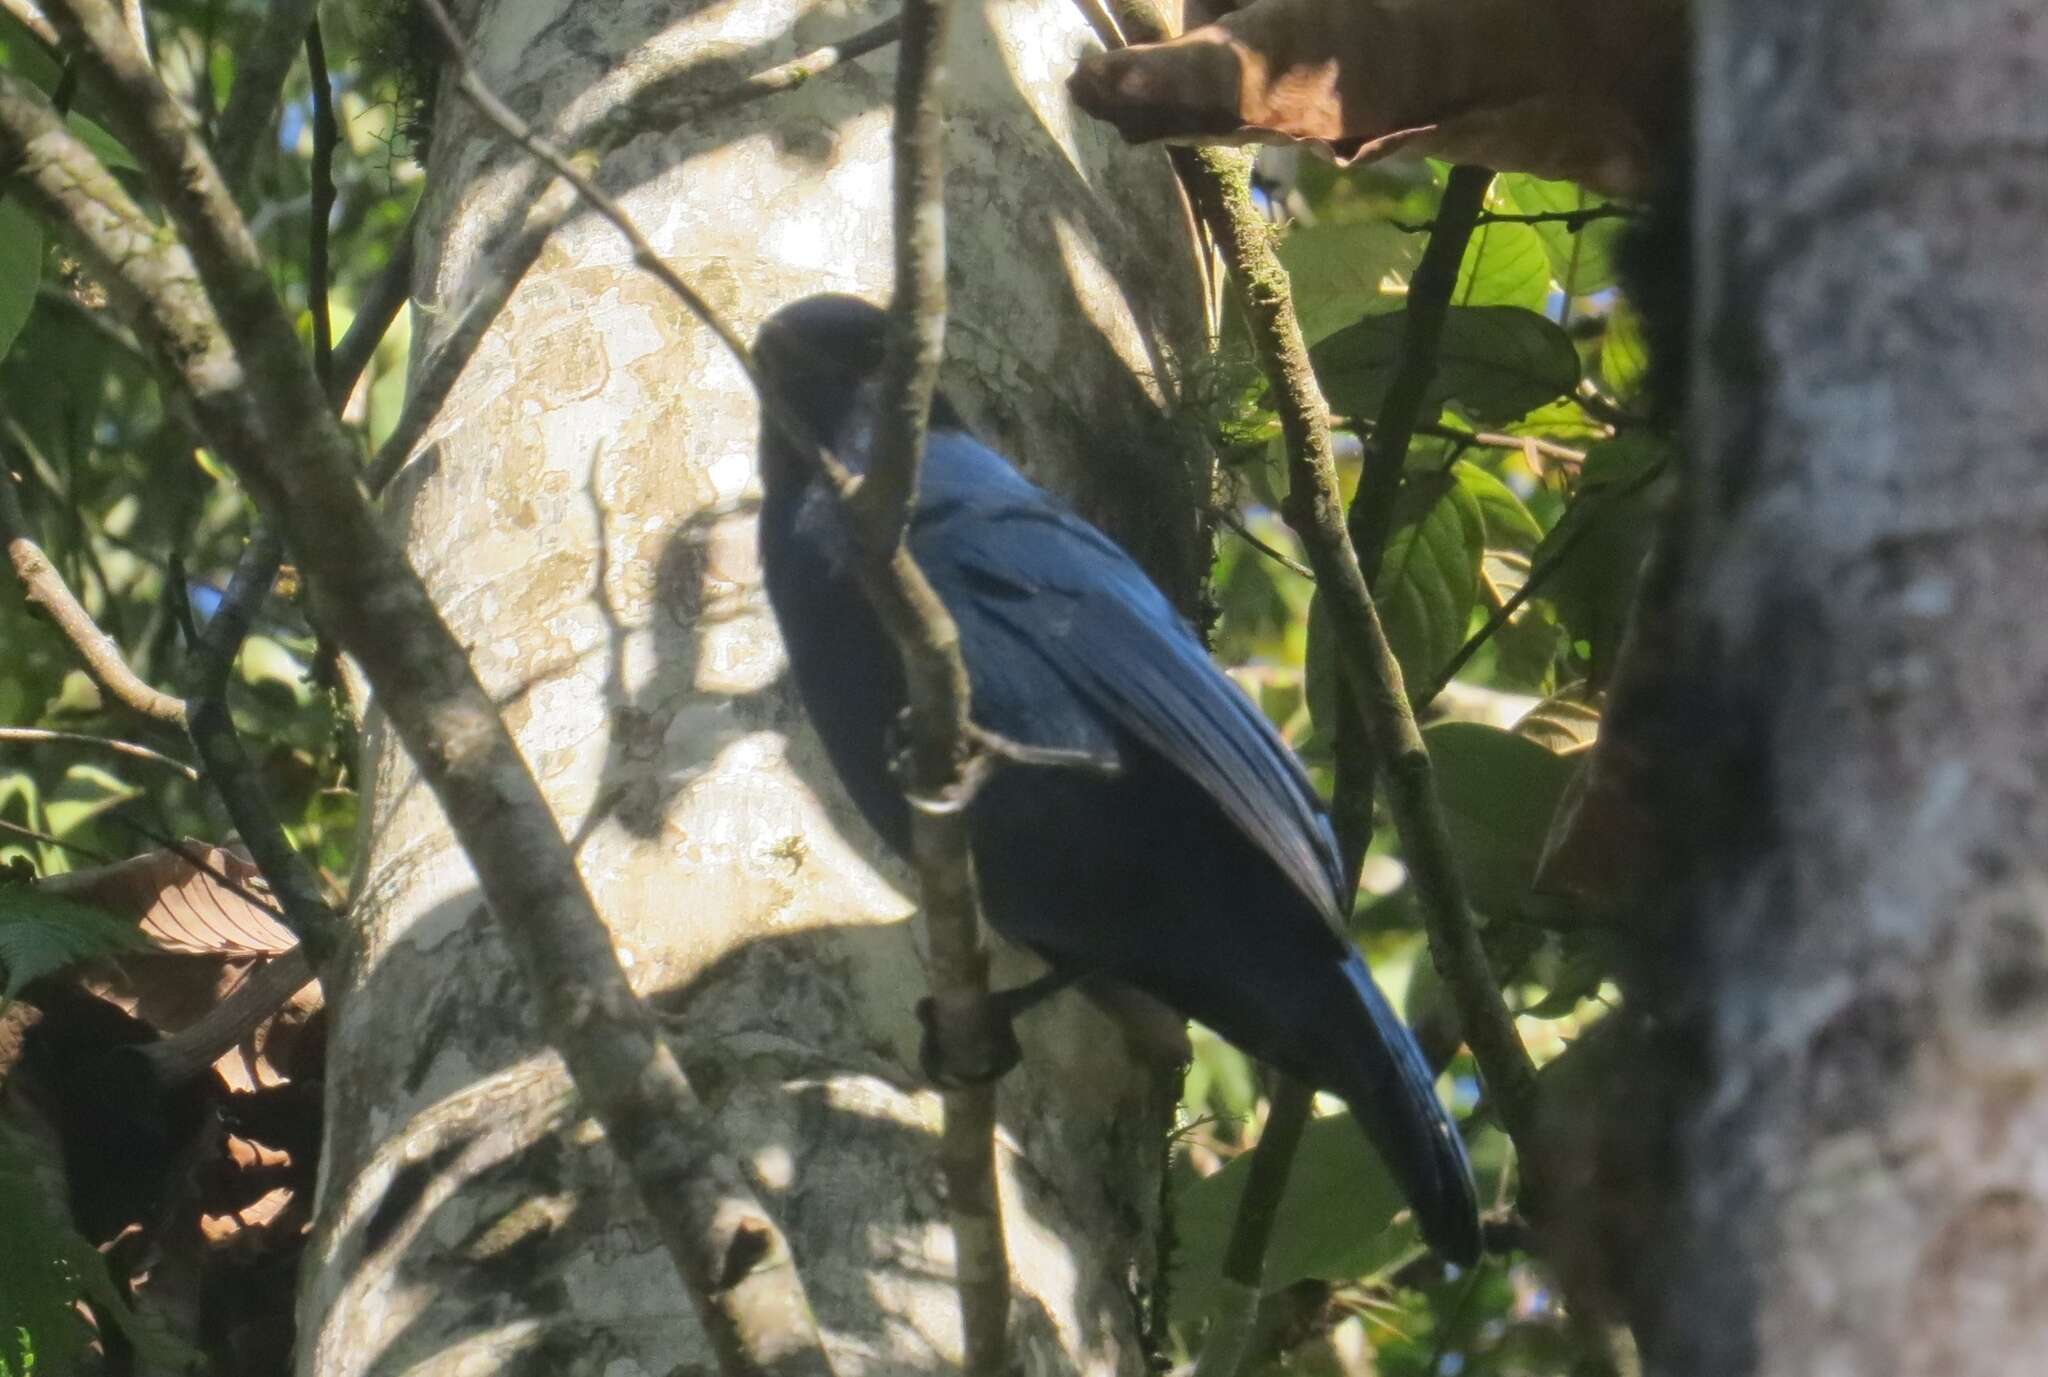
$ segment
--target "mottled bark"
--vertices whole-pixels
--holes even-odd
[[[1684,914],[1692,944],[1685,980],[1706,1084],[1682,1135],[1683,1207],[1652,1349],[1656,1371],[1687,1377],[2010,1374],[2038,1370],[2048,1346],[2048,704],[2048,643],[2034,608],[2048,569],[2048,279],[2040,256],[2048,215],[2048,21],[2031,0],[1814,5],[1718,0],[1702,5],[1697,471],[1684,543],[1693,833],[1702,839]]]
[[[754,562],[754,405],[736,368],[657,284],[634,272],[609,226],[574,216],[512,297],[390,498],[413,560],[496,696],[566,825],[639,989],[660,1001],[686,1069],[793,1246],[840,1374],[940,1370],[958,1360],[960,1320],[937,1176],[937,1098],[918,1087],[914,1004],[925,984],[901,870],[883,863],[799,718]],[[440,816],[397,749],[374,732],[366,857],[358,890],[362,949],[336,987],[327,1173],[303,1310],[302,1372],[668,1373],[703,1369],[707,1355],[666,1261],[594,1131],[580,1123]],[[1126,150],[1068,108],[1060,83],[1089,36],[1076,10],[1052,0],[1016,0],[961,12],[951,64],[948,206],[953,317],[946,384],[990,433],[1121,535],[1183,594],[1201,568],[1199,450],[1174,412],[1181,368],[1203,339],[1199,275],[1165,159]],[[893,52],[884,50],[770,98],[642,132],[606,160],[601,174],[661,251],[745,330],[786,300],[824,289],[886,294],[890,277],[887,145]],[[1076,999],[1025,1019],[1026,1068],[1000,1088],[1004,1202],[1017,1284],[1016,1335],[1026,1371],[1139,1372],[1135,1294],[1153,1267],[1155,1191],[1172,1088],[1132,1061],[1116,1028]],[[677,85],[711,90],[876,22],[883,10],[802,12],[777,0],[676,11],[652,0],[621,5],[494,4],[478,19],[474,46],[484,78],[542,130],[585,128],[648,63],[686,67]],[[424,351],[458,318],[527,165],[449,99],[435,128],[417,288]],[[1011,953],[999,980],[1036,969]]]

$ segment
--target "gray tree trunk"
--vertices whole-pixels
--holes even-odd
[[[2048,651],[2037,607],[2048,569],[2048,278],[2048,17],[2033,0],[1807,5],[1771,0],[1712,0],[1702,6],[1698,479],[1686,543],[1695,763],[1709,809],[1686,824],[1713,838],[1689,898],[1704,1096],[1683,1135],[1687,1229],[1664,1285],[1655,1364],[1664,1373],[1962,1377],[2039,1371],[2048,1347]]]
[[[683,1062],[793,1244],[841,1375],[936,1370],[958,1360],[958,1321],[935,1157],[938,1102],[918,1084],[913,1009],[924,982],[902,871],[883,862],[801,722],[755,565],[755,409],[739,371],[591,215],[558,234],[487,338],[392,502],[415,562],[503,708],[565,824],[637,983],[668,1015]],[[392,740],[372,733],[366,855],[357,891],[362,950],[335,989],[326,1167],[302,1308],[301,1373],[665,1374],[708,1370],[708,1355],[671,1268],[553,1059],[537,1045],[522,991],[436,808]],[[1061,85],[1088,32],[1067,0],[963,6],[952,61],[949,198],[954,314],[947,384],[987,431],[1117,532],[1182,595],[1195,588],[1206,472],[1177,412],[1183,367],[1204,345],[1203,290],[1178,193],[1157,150],[1129,152],[1072,112]],[[745,332],[777,305],[820,289],[888,293],[890,50],[778,96],[640,134],[602,170],[655,245]],[[1004,1189],[1027,1371],[1139,1373],[1138,1300],[1154,1269],[1157,1186],[1174,1087],[1129,1054],[1115,1025],[1066,998],[1025,1021],[1026,1068],[1002,1085]],[[688,66],[683,86],[705,93],[877,21],[888,8],[799,10],[784,0],[705,5],[508,0],[484,6],[475,41],[485,79],[542,130],[588,119],[645,63]],[[424,351],[465,304],[522,166],[449,94],[437,114],[418,283]],[[1034,969],[1012,954],[999,980]]]

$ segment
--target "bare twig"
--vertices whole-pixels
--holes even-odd
[[[195,782],[201,778],[199,770],[189,764],[139,743],[75,732],[23,727],[0,727],[0,743],[29,744],[59,744],[80,745],[113,752],[149,762],[174,771]]]
[[[1193,1377],[1234,1377],[1247,1360],[1256,1331],[1258,1307],[1264,1293],[1265,1258],[1296,1155],[1312,1109],[1314,1091],[1304,1083],[1282,1075],[1277,1085],[1265,1127],[1254,1150],[1249,1176],[1239,1201],[1221,1269],[1221,1283]]]
[[[697,111],[715,110],[723,113],[746,102],[797,89],[831,69],[899,40],[900,18],[893,16],[837,43],[823,46],[748,77],[712,97],[700,97],[692,102]],[[640,120],[660,119],[664,113],[649,91],[628,100]]]
[[[1517,213],[1481,211],[1477,224],[1509,223],[1533,225],[1556,223],[1575,234],[1594,222],[1609,219],[1632,219],[1640,217],[1641,211],[1631,207],[1609,202],[1573,210],[1532,213]],[[1390,221],[1393,227],[1407,233],[1434,232],[1439,226],[1439,221],[1432,221],[1420,223]]]
[[[234,877],[187,841],[171,835],[169,831],[137,822],[133,817],[118,810],[106,814],[111,821],[172,855],[193,869],[201,873],[263,913],[282,921],[287,917],[275,897],[261,893]]]
[[[127,664],[118,645],[97,624],[72,594],[58,571],[31,536],[9,474],[0,467],[0,538],[5,540],[12,565],[29,601],[43,608],[77,652],[95,682],[112,699],[151,720],[182,729],[187,718],[184,702],[142,681]]]
[[[594,126],[578,130],[555,143],[589,148],[600,154],[611,151],[637,131],[651,128],[672,129],[711,115],[723,116],[755,100],[798,89],[820,75],[898,40],[900,21],[893,16],[839,42],[823,46],[746,77],[729,86],[707,94],[697,83],[692,68],[654,65],[631,85]]]
[[[1470,431],[1440,423],[1419,423],[1414,429],[1413,434],[1447,440],[1459,445],[1515,451],[1539,456],[1570,466],[1582,466],[1586,456],[1583,450],[1535,436],[1514,435],[1502,432]],[[1367,422],[1361,427],[1367,434],[1371,433],[1373,423]]]
[[[1419,709],[1435,699],[1481,647],[1511,621],[1515,615],[1569,560],[1582,543],[1600,525],[1598,513],[1565,535],[1554,552],[1540,564],[1533,567],[1520,587],[1491,614],[1486,623],[1470,635],[1430,680],[1411,696],[1411,702]],[[1660,466],[1643,474],[1619,490],[1619,496],[1635,492],[1662,475]]]
[[[315,17],[306,28],[304,46],[310,82],[313,142],[307,283],[307,302],[312,324],[314,370],[326,389],[331,390],[334,348],[329,310],[329,229],[336,193],[332,167],[339,138],[320,24]]]
[[[226,696],[230,670],[252,625],[256,610],[274,583],[284,550],[273,525],[260,528],[241,556],[227,590],[194,649],[187,679],[188,734],[206,769],[206,775],[275,897],[280,919],[298,936],[312,963],[325,963],[340,939],[341,920],[327,901],[316,869],[291,843],[273,804],[267,783],[233,723]]]
[[[192,696],[223,697],[232,664],[253,627],[257,609],[270,592],[283,561],[283,544],[270,527],[259,528],[243,551],[220,602],[191,647],[196,665],[187,692]]]
[[[59,35],[34,0],[0,0],[0,11],[12,17],[48,48],[55,50],[59,45]]]
[[[872,570],[868,583],[904,665],[909,705],[909,794],[931,798],[964,797],[977,777],[968,678],[953,620],[909,555],[904,541],[944,344],[947,308],[945,259],[943,81],[952,0],[904,0],[893,132],[895,282],[881,386],[883,401],[873,463],[851,498],[859,539]],[[945,1090],[941,1153],[965,1336],[963,1370],[971,1377],[1002,1377],[1008,1370],[1009,1267],[996,1170],[995,1088],[992,1084]],[[942,1053],[968,1044],[988,1005],[988,957],[969,845],[970,831],[965,810],[912,809],[912,848],[920,879],[928,939],[933,1026]],[[895,602],[908,603],[915,617],[892,616],[884,607]]]
[[[0,818],[0,831],[77,854],[87,859],[103,863],[111,862],[112,858],[92,848],[56,836],[40,830]]]
[[[1406,455],[1436,374],[1441,335],[1462,260],[1493,175],[1489,169],[1461,165],[1452,170],[1442,196],[1431,237],[1411,278],[1400,362],[1384,396],[1371,434],[1347,524],[1369,585],[1376,581],[1380,561],[1391,532]]]
[[[1534,1071],[1495,983],[1457,867],[1427,754],[1342,516],[1322,401],[1293,312],[1286,278],[1272,247],[1270,231],[1251,206],[1241,157],[1205,150],[1202,156],[1217,170],[1219,196],[1204,206],[1244,287],[1256,348],[1277,392],[1290,449],[1290,486],[1285,513],[1301,536],[1331,611],[1343,665],[1358,696],[1389,790],[1389,802],[1428,923],[1433,958],[1456,998],[1469,1044],[1504,1123],[1518,1144],[1534,1145]],[[1534,1175],[1524,1151],[1525,1183]]]
[[[1246,308],[1257,354],[1277,394],[1289,453],[1290,490],[1284,512],[1302,538],[1337,634],[1340,659],[1360,706],[1389,788],[1389,802],[1426,916],[1434,960],[1453,992],[1473,1054],[1509,1133],[1522,1148],[1525,1179],[1532,1187],[1541,1169],[1535,1138],[1534,1070],[1496,985],[1457,868],[1427,754],[1343,517],[1324,405],[1293,310],[1290,286],[1271,243],[1271,232],[1250,201],[1247,160],[1241,154],[1203,149],[1195,155],[1205,172],[1196,200],[1226,254]]]
[[[353,322],[334,350],[331,374],[325,380],[329,405],[340,412],[410,294],[412,273],[415,261],[415,222],[409,220],[402,232],[395,253],[360,298]]]
[[[1315,573],[1307,566],[1252,532],[1233,508],[1224,506],[1215,509],[1215,516],[1256,551],[1300,577],[1313,582]]]
[[[222,178],[232,189],[243,190],[258,153],[268,136],[277,111],[282,89],[317,9],[317,0],[272,0],[254,36],[237,55],[234,85],[217,126],[215,153]]]
[[[147,173],[184,242],[160,235],[30,86],[0,73],[0,160],[20,169],[11,189],[65,230],[166,371],[190,396],[208,443],[241,477],[282,532],[308,579],[322,621],[355,657],[471,860],[486,900],[535,998],[539,1025],[558,1051],[659,1230],[725,1371],[821,1374],[830,1370],[784,1238],[741,1175],[648,1011],[635,996],[553,816],[466,656],[359,487],[353,443],[334,418],[220,175],[101,2],[69,0],[58,28],[69,25],[100,76],[110,118]]]

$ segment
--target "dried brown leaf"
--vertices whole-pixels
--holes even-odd
[[[1574,180],[1611,196],[1641,196],[1682,131],[1689,45],[1684,0],[1258,0],[1174,40],[1086,56],[1068,83],[1077,104],[1133,141],[1308,142],[1347,162],[1406,148],[1451,160]]]
[[[295,947],[297,939],[265,908],[236,889],[261,897],[268,893],[255,864],[239,849],[187,841],[183,848],[232,884],[167,848],[111,864],[41,880],[44,890],[90,903],[114,915],[135,919],[156,950],[173,953],[235,957],[276,956]]]

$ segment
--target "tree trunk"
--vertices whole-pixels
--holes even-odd
[[[2039,1371],[2048,1331],[2048,645],[2033,608],[2048,571],[2047,277],[2040,260],[2048,207],[2048,23],[2032,0],[1789,6],[1776,0],[1715,0],[1702,6],[1699,468],[1686,539],[1694,775],[1709,808],[1686,825],[1712,840],[1696,865],[1686,908],[1705,1091],[1682,1136],[1686,1228],[1666,1280],[1653,1354],[1663,1373],[1961,1377]]]
[[[924,982],[904,881],[844,799],[789,687],[755,562],[755,409],[741,373],[592,214],[559,233],[510,301],[391,500],[415,561],[549,790],[638,986],[669,1015],[679,1055],[793,1246],[840,1374],[934,1370],[958,1361],[959,1327],[936,1163],[937,1098],[920,1087],[913,1008]],[[708,1370],[709,1358],[671,1268],[553,1059],[538,1047],[524,996],[440,815],[393,741],[373,730],[357,953],[334,988],[329,1145],[302,1315],[301,1372],[675,1373]],[[1129,152],[1070,110],[1060,83],[1091,37],[1066,0],[964,6],[951,53],[949,202],[954,317],[946,384],[985,431],[1120,535],[1182,596],[1203,564],[1201,450],[1176,414],[1183,369],[1206,337],[1200,274],[1176,188],[1158,152]],[[604,162],[603,178],[657,245],[745,333],[778,304],[822,289],[888,294],[892,52],[887,48],[781,94],[649,128]],[[1003,1083],[1004,1189],[1025,1370],[1139,1373],[1141,1297],[1156,1268],[1156,1202],[1174,1084],[1130,1055],[1115,1025],[1070,997],[1024,1020],[1025,1068]],[[676,89],[704,94],[878,21],[888,9],[811,11],[777,0],[710,6],[487,3],[474,42],[484,78],[540,129],[581,126],[649,63],[685,68]],[[417,294],[424,355],[470,299],[526,165],[445,91],[436,116]],[[1014,953],[999,962],[999,982],[1035,969]]]

